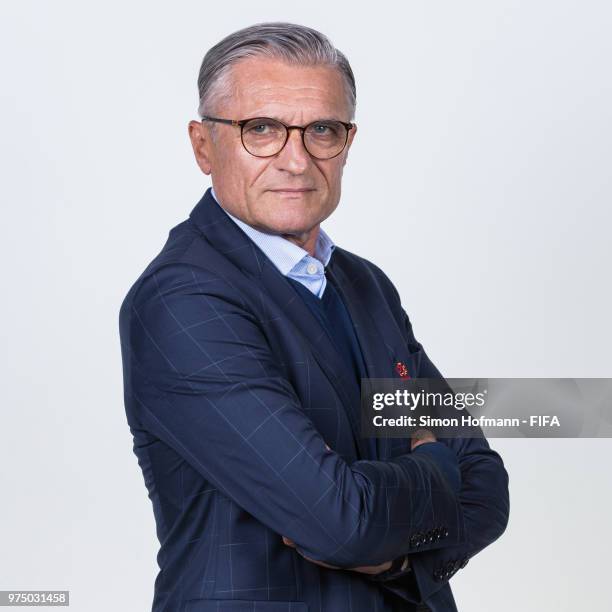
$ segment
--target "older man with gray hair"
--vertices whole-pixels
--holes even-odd
[[[410,438],[374,439],[360,436],[360,378],[442,378],[418,341],[394,285],[377,266],[335,245],[321,227],[340,202],[342,171],[355,136],[356,86],[348,60],[324,35],[308,27],[287,23],[262,23],[233,33],[208,50],[198,78],[200,121],[189,122],[189,134],[198,166],[213,182],[187,219],[173,228],[163,249],[141,274],[123,301],[120,318],[126,413],[154,512],[160,546],[153,612],[383,612],[425,610],[448,612],[456,610],[448,580],[474,555],[501,535],[508,521],[508,477],[501,459],[482,436],[437,440],[429,431]]]

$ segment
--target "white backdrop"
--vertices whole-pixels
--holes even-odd
[[[128,288],[162,246],[170,228],[185,219],[210,182],[196,167],[187,137],[187,121],[197,115],[197,72],[205,50],[232,31],[259,21],[289,20],[321,29],[348,55],[357,79],[359,130],[346,167],[341,205],[324,227],[339,245],[377,262],[397,285],[418,337],[439,369],[448,377],[611,377],[611,220],[612,11],[608,2],[551,0],[340,3],[313,1],[291,8],[287,2],[34,2],[14,0],[0,7],[2,267],[2,417],[0,429],[0,589],[70,589],[73,611],[150,610],[157,551],[153,516],[124,415],[117,311]],[[512,508],[509,527],[501,539],[475,557],[451,582],[462,612],[611,610],[612,598],[608,586],[612,484],[608,466],[612,440],[491,440],[509,470]]]

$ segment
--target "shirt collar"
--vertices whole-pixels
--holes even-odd
[[[279,235],[266,233],[254,228],[232,215],[221,205],[212,187],[211,193],[215,201],[224,211],[253,241],[265,254],[285,277],[305,258],[311,258],[310,254],[304,249]],[[313,256],[320,261],[324,266],[328,265],[335,245],[331,239],[320,227]]]

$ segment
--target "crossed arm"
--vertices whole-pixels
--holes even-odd
[[[490,535],[479,536],[484,527],[479,516],[471,514],[464,501],[482,468],[467,456],[463,460],[455,448],[442,443],[424,444],[415,452],[386,461],[358,461],[350,464],[331,450],[302,409],[293,389],[281,372],[256,319],[243,307],[241,297],[223,280],[193,265],[171,264],[146,277],[122,314],[122,349],[130,371],[132,394],[142,424],[153,434],[170,446],[216,487],[262,523],[291,540],[300,553],[316,561],[343,568],[379,566],[408,553],[419,552],[411,559],[417,577],[425,580],[424,591],[432,590],[426,579],[436,558],[429,559],[417,556],[451,546],[474,552]],[[442,537],[423,542],[415,536],[444,524]],[[378,575],[402,596],[415,597],[383,572]],[[497,493],[485,481],[475,489],[484,501]],[[465,482],[459,493],[459,465]]]
[[[374,566],[361,566],[347,569],[357,572],[373,576],[384,577],[385,573],[392,571],[394,561],[388,561]],[[413,437],[411,444],[411,451],[413,451],[422,444],[437,441],[432,432],[425,430],[418,430]],[[406,572],[411,570],[408,556],[405,555],[397,561],[397,575],[402,575]],[[315,560],[305,556],[307,560],[320,565],[329,569],[344,569],[330,565],[324,562]],[[296,548],[296,544],[283,535],[283,542],[290,547]],[[331,449],[326,445],[327,450]]]
[[[510,506],[508,486],[509,478],[501,458],[489,445],[479,428],[472,431],[469,438],[447,438],[434,445],[427,444],[430,448],[443,446],[452,449],[458,460],[461,476],[461,485],[458,497],[465,521],[466,541],[459,544],[448,543],[434,550],[426,548],[409,553],[410,565],[406,570],[399,569],[389,570],[370,577],[397,595],[412,602],[420,602],[426,600],[450,579],[456,572],[467,564],[469,559],[501,536],[507,526]],[[389,301],[400,315],[401,324],[400,331],[404,336],[407,344],[422,352],[418,376],[424,379],[443,378],[415,337],[409,317],[403,309],[399,295],[392,283],[380,269],[370,263],[373,274],[381,288],[387,293]]]

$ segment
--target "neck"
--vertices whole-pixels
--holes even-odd
[[[309,231],[302,234],[282,234],[282,237],[299,246],[308,252],[310,256],[314,257],[316,244],[319,232],[319,225],[318,225]]]

